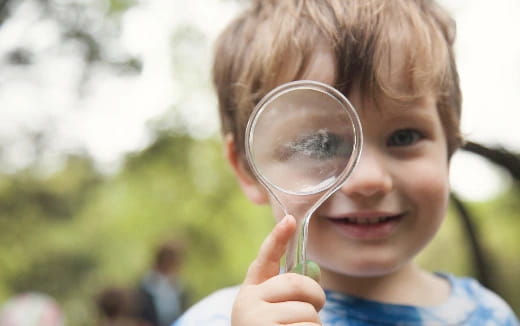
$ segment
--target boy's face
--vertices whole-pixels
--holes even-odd
[[[383,276],[396,271],[410,263],[412,259],[435,235],[445,215],[449,196],[447,145],[446,139],[433,95],[405,105],[399,105],[390,101],[382,101],[378,108],[362,97],[358,90],[353,90],[348,98],[358,110],[363,128],[364,142],[360,161],[346,183],[319,208],[311,219],[309,230],[308,257],[318,263],[322,269],[323,281],[338,278],[326,275],[340,275],[358,277]],[[331,84],[335,78],[332,60],[325,55],[311,64],[305,78]],[[257,195],[261,190],[248,193],[248,189],[256,189],[249,180],[241,180],[241,185],[252,200],[260,204],[267,195]],[[279,220],[283,217],[283,212],[273,203],[274,216]],[[323,284],[329,288],[333,289],[340,284]]]

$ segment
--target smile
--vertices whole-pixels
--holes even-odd
[[[336,230],[348,238],[362,240],[374,240],[387,238],[396,232],[402,220],[407,214],[406,212],[399,213],[381,212],[355,212],[341,216],[336,216],[327,218],[335,227]]]
[[[403,215],[396,215],[392,216],[385,216],[369,218],[361,217],[353,217],[337,219],[334,219],[334,222],[343,223],[355,224],[362,225],[369,225],[383,223],[387,222],[391,220],[394,220],[398,218]]]

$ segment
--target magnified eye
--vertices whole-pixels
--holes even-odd
[[[279,158],[284,161],[296,156],[304,158],[319,160],[325,160],[340,156],[346,156],[350,154],[351,148],[343,138],[336,134],[332,133],[325,129],[321,129],[314,133],[303,135],[292,141],[286,143],[279,149]]]
[[[423,137],[423,136],[419,131],[412,129],[402,129],[404,130],[399,130],[393,133],[389,138],[387,142],[388,147],[389,146],[407,146],[411,145],[415,143]]]

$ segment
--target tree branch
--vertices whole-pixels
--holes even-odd
[[[474,153],[483,157],[494,163],[499,165],[507,170],[517,182],[520,180],[520,154],[514,153],[504,148],[500,147],[492,148],[473,142],[469,141],[461,149]]]
[[[451,198],[457,211],[462,223],[464,233],[469,244],[470,248],[473,266],[477,279],[486,287],[495,291],[497,291],[497,284],[494,283],[493,273],[491,269],[490,259],[486,254],[481,241],[482,238],[476,224],[472,220],[471,214],[456,194],[451,193]]]

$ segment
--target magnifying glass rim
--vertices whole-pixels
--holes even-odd
[[[362,146],[362,131],[359,116],[350,101],[340,92],[331,86],[320,82],[309,80],[299,80],[280,85],[272,90],[262,98],[260,102],[256,105],[253,111],[246,127],[245,138],[245,144],[246,158],[253,172],[262,184],[271,192],[270,186],[284,193],[298,196],[313,195],[333,188],[335,192],[345,181],[352,172],[360,157]],[[285,189],[270,181],[261,173],[254,160],[252,149],[254,138],[253,130],[254,131],[260,115],[268,106],[273,101],[287,93],[296,90],[308,90],[317,91],[331,97],[339,103],[349,116],[352,123],[354,137],[351,157],[348,162],[347,165],[337,177],[335,181],[331,184],[324,185],[310,191],[294,191]]]

